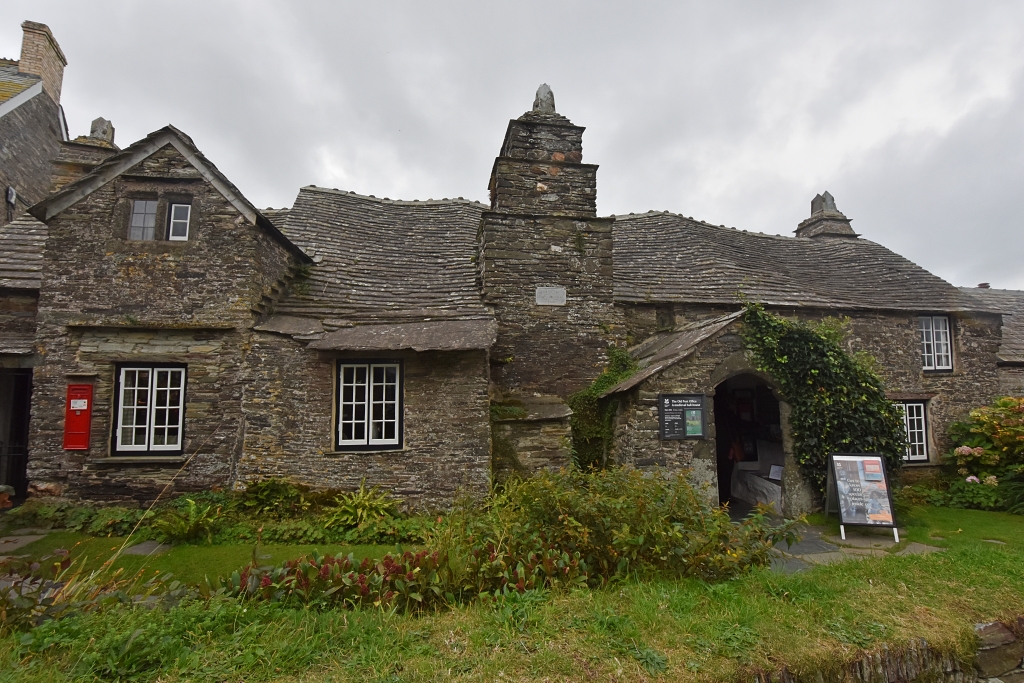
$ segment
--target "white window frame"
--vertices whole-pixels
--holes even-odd
[[[951,334],[951,326],[949,317],[944,315],[936,316],[919,316],[919,331],[922,359],[922,366],[924,370],[953,370]]]
[[[119,367],[117,373],[116,425],[113,439],[115,452],[155,453],[179,453],[183,450],[185,399],[187,380],[187,368],[183,365],[157,365],[133,364]],[[125,442],[123,429],[134,429],[142,431],[143,443],[137,443],[138,432],[133,433],[130,444]],[[177,443],[167,444],[166,438],[170,430],[177,430]],[[128,378],[134,373],[133,386],[126,387]],[[144,384],[138,379],[141,372],[147,373]],[[131,400],[135,408],[128,407],[125,399]],[[131,424],[125,419],[131,413]],[[161,377],[165,378],[167,382],[161,382]],[[159,439],[165,443],[156,443]]]
[[[131,206],[131,215],[129,220],[128,235],[128,239],[132,241],[152,241],[156,239],[156,217],[158,208],[156,199],[133,199]],[[142,225],[135,225],[136,216],[143,216]],[[142,213],[136,212],[136,208],[140,203],[145,205]],[[142,236],[138,237],[133,236],[133,230],[140,230]],[[149,208],[148,204],[152,204],[153,211],[144,210]]]
[[[168,231],[167,236],[169,241],[188,241],[189,235],[191,212],[191,204],[177,203],[172,203],[169,208]],[[184,224],[184,236],[174,236],[174,230],[175,224],[181,224]],[[183,207],[186,211],[185,219],[175,219],[175,209]]]
[[[338,361],[337,370],[337,411],[335,443],[338,450],[368,450],[401,449],[403,441],[403,369],[400,361],[360,361]],[[392,431],[392,436],[387,436],[387,431]]]
[[[900,401],[896,403],[901,408],[907,439],[907,448],[903,460],[909,462],[925,462],[929,461],[928,448],[928,434],[927,401]]]

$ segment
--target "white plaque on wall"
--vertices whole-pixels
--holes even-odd
[[[536,305],[559,306],[564,306],[566,303],[566,291],[564,287],[536,287]]]

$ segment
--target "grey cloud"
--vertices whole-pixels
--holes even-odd
[[[599,207],[604,214],[663,209],[746,229],[787,234],[808,214],[811,196],[828,188],[863,236],[885,244],[955,283],[1024,288],[1024,238],[1013,199],[1024,178],[1024,133],[1021,126],[1024,6],[1011,2],[935,3],[704,2],[668,3],[558,2],[484,3],[63,2],[8,0],[0,37],[0,55],[16,56],[21,18],[48,22],[69,58],[63,98],[73,134],[83,133],[96,115],[112,119],[124,144],[170,122],[182,128],[258,206],[290,204],[300,186],[312,183],[394,198],[485,197],[487,178],[507,121],[530,107],[537,84],[550,83],[560,112],[586,127],[585,159],[599,164]]]

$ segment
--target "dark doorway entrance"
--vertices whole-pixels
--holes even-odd
[[[755,375],[743,374],[729,379],[716,387],[714,398],[716,452],[720,503],[746,504],[775,503],[777,512],[781,512],[781,471],[785,461],[782,443],[781,415],[779,403],[766,383]]]
[[[15,489],[15,496],[21,498],[26,496],[28,483],[26,476],[30,406],[30,401],[32,386],[32,369],[0,369],[0,484],[11,486]]]

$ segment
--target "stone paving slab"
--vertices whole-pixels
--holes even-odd
[[[826,534],[823,527],[805,527],[800,530],[802,537],[800,542],[789,547],[779,546],[775,549],[771,565],[771,570],[780,573],[792,573],[804,571],[816,565],[827,565],[849,560],[859,560],[871,557],[884,557],[891,554],[904,555],[917,555],[943,551],[944,549],[915,542],[911,542],[895,553],[888,552],[896,547],[894,539],[890,536],[879,535],[875,529],[873,533],[858,534],[848,532],[845,540]]]
[[[129,555],[154,556],[162,554],[170,550],[172,546],[168,544],[163,544],[153,540],[147,540],[132,546],[124,550],[122,554]]]
[[[0,537],[0,556],[5,556],[17,551],[31,543],[37,541],[45,536],[41,534],[26,534],[22,535],[15,535]]]

